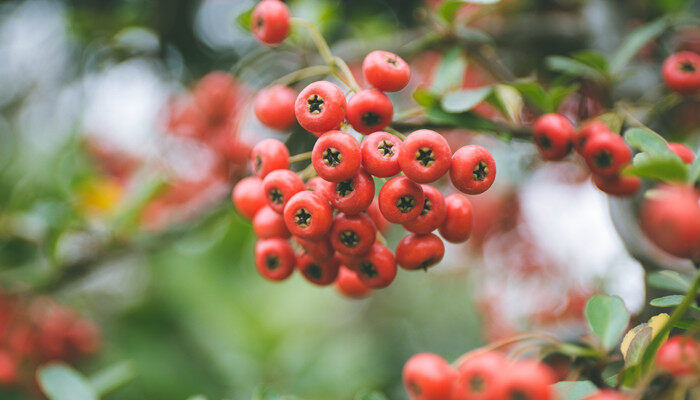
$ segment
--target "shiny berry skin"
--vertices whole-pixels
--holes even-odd
[[[295,102],[295,115],[300,125],[305,129],[318,136],[328,131],[338,129],[345,118],[347,105],[344,93],[337,85],[327,81],[317,81],[309,85],[300,93]]]
[[[274,139],[264,139],[257,143],[253,148],[251,152],[251,162],[256,175],[263,179],[274,170],[284,170],[289,169],[289,152],[285,144],[278,140]]]
[[[692,164],[695,159],[695,155],[693,151],[688,147],[680,143],[668,143],[668,148],[680,158],[684,163],[688,164]]]
[[[359,256],[353,256],[347,255],[336,251],[335,256],[341,265],[352,271],[358,271],[363,257],[365,255]]]
[[[314,169],[319,176],[325,180],[332,182],[340,182],[351,178],[356,175],[361,163],[361,156],[359,143],[354,137],[347,133],[333,130],[326,133],[319,137],[313,148],[311,159]]]
[[[332,284],[336,279],[338,275],[340,266],[338,260],[334,258],[322,263],[316,261],[307,255],[303,255],[297,259],[297,268],[306,280],[316,285],[325,286]]]
[[[361,146],[362,165],[365,170],[372,175],[378,177],[390,177],[398,174],[401,170],[398,159],[401,146],[401,141],[398,137],[386,132],[381,131],[372,133],[363,139]]]
[[[384,184],[380,190],[378,197],[378,206],[383,216],[390,222],[399,224],[407,222],[419,216],[422,211],[422,206],[424,203],[425,196],[420,186],[406,177],[398,176],[391,179]]]
[[[520,361],[510,366],[504,374],[503,381],[504,399],[531,400],[552,400],[556,399],[553,389],[550,386],[557,382],[552,370],[544,364],[538,362],[526,360],[528,361]]]
[[[232,192],[232,201],[236,209],[240,215],[249,220],[252,220],[256,213],[267,204],[267,202],[262,180],[256,177],[246,177],[239,181],[235,186]]]
[[[533,126],[533,138],[540,154],[545,160],[556,161],[561,160],[569,154],[573,147],[573,141],[575,134],[575,129],[572,123],[565,117],[559,114],[549,113],[541,116],[536,120]]]
[[[11,356],[9,352],[0,349],[0,385],[6,386],[17,382],[18,378],[18,369],[17,360]]]
[[[370,53],[365,57],[362,66],[363,75],[368,83],[375,88],[385,92],[394,92],[403,89],[408,83],[410,79],[411,73],[410,67],[402,58],[395,54],[390,52],[377,50]]]
[[[450,169],[450,163],[451,151],[449,145],[444,137],[438,133],[431,130],[423,129],[411,133],[406,138],[402,144],[399,156],[399,163],[402,171],[408,178],[418,183],[430,183],[435,181],[444,175]]]
[[[284,222],[284,218],[278,213],[268,206],[264,206],[254,217],[252,225],[253,226],[253,230],[256,236],[261,239],[274,238],[281,238],[286,239],[291,236]]]
[[[336,290],[341,294],[346,297],[354,299],[362,299],[371,296],[372,290],[363,284],[358,277],[356,273],[341,265],[335,284]]]
[[[640,221],[643,231],[652,242],[665,251],[677,257],[695,260],[700,260],[700,191],[689,187],[675,186],[661,186],[653,190],[653,194],[646,196],[640,208]]]
[[[379,208],[377,200],[375,198],[372,202],[366,211],[367,213],[372,219],[376,227],[379,232],[384,232],[389,226],[389,221],[384,217]]]
[[[359,170],[357,174],[353,177],[344,181],[336,183],[332,186],[332,204],[338,210],[347,214],[356,214],[368,209],[374,198],[375,190],[375,186],[373,178],[363,170]]]
[[[275,212],[282,213],[286,204],[293,195],[304,190],[304,184],[300,177],[295,172],[288,170],[274,170],[267,175],[263,181],[264,192],[267,203]]]
[[[346,116],[348,121],[357,132],[364,134],[368,134],[374,132],[380,131],[386,127],[391,123],[393,116],[393,104],[387,95],[380,91],[373,89],[366,89],[360,91],[350,98],[347,105],[347,112]]]
[[[454,400],[492,400],[500,398],[502,387],[502,377],[508,366],[508,362],[504,356],[499,353],[492,351],[480,352],[469,356],[458,366],[458,377],[456,381],[455,390],[456,394]]]
[[[294,195],[288,202],[284,208],[284,219],[288,229],[293,235],[307,239],[317,239],[322,237],[330,231],[333,216],[331,208],[328,202],[322,197],[310,191],[303,191]]]
[[[307,182],[306,185],[307,190],[309,190],[318,194],[325,198],[326,198],[330,203],[333,197],[334,184],[319,177],[314,177]]]
[[[258,272],[267,279],[273,281],[280,281],[288,278],[293,272],[296,261],[296,257],[292,248],[286,240],[277,238],[267,239],[258,241],[255,246],[255,262]]]
[[[439,232],[443,239],[452,243],[461,243],[467,240],[471,234],[473,219],[473,209],[471,203],[468,198],[460,194],[452,194],[445,197],[445,202],[446,216],[443,222],[439,228]]]
[[[609,177],[596,175],[592,175],[592,180],[597,188],[607,194],[617,197],[621,197],[621,198],[634,196],[641,188],[642,184],[642,180],[638,177],[634,176],[626,176],[618,175]]]
[[[696,375],[700,370],[700,343],[690,336],[675,336],[668,339],[659,349],[656,358],[656,363],[659,368],[668,372],[676,377]]]
[[[425,196],[423,207],[421,212],[418,217],[403,224],[403,227],[410,232],[422,234],[426,234],[431,232],[438,228],[445,220],[446,214],[445,200],[441,192],[433,187],[428,185],[420,185],[423,191]]]
[[[275,85],[261,90],[256,96],[254,102],[254,112],[260,122],[267,127],[283,131],[289,129],[296,121],[294,107],[297,96],[297,92],[293,89],[289,87],[281,85]]]
[[[396,277],[397,271],[396,261],[393,253],[385,246],[375,242],[368,253],[363,256],[359,266],[355,272],[362,283],[368,287],[374,289],[381,289],[390,285]]]
[[[397,262],[403,269],[410,270],[427,269],[439,263],[444,256],[445,249],[444,244],[439,237],[431,233],[423,235],[419,234],[409,234],[402,239],[397,246],[396,251],[396,258]]]
[[[689,51],[683,51],[669,56],[664,62],[662,66],[662,75],[667,85],[671,90],[682,93],[691,93],[700,89],[700,55]]]
[[[596,135],[601,134],[614,134],[610,129],[607,124],[599,120],[592,120],[592,121],[585,123],[575,136],[574,142],[576,150],[581,155],[585,146],[585,145],[590,138]]]
[[[623,394],[623,393],[612,390],[602,390],[582,400],[632,400],[631,398]]]
[[[341,212],[334,217],[333,224],[330,235],[330,240],[333,247],[337,252],[352,256],[360,256],[366,254],[374,243],[376,238],[376,228],[370,217],[364,213],[353,215],[347,215]]]
[[[496,163],[489,151],[482,147],[477,145],[468,145],[457,150],[452,157],[450,172],[450,177],[453,184],[457,189],[464,193],[474,195],[485,192],[494,182],[496,175]]]
[[[632,152],[625,142],[623,138],[615,134],[603,134],[590,137],[583,150],[582,155],[592,173],[605,176],[613,176],[618,174],[625,165],[629,164],[632,158]]]
[[[404,385],[411,400],[445,400],[450,399],[453,383],[457,376],[456,370],[449,365],[444,359],[437,355],[430,353],[422,353],[413,356],[408,360],[404,366],[402,376]]]
[[[290,13],[288,7],[282,2],[278,0],[262,0],[254,9],[251,15],[251,30],[255,37],[262,42],[269,45],[276,45],[282,42],[288,36],[290,29]]]
[[[305,253],[309,255],[314,261],[322,263],[328,261],[334,257],[335,251],[331,245],[330,241],[326,238],[314,239],[306,239],[295,236],[294,239],[303,249]]]

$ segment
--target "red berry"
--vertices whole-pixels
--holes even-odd
[[[697,375],[700,371],[700,343],[689,336],[676,336],[668,339],[659,349],[656,358],[657,366],[677,377]]]
[[[253,230],[256,236],[261,239],[274,238],[281,238],[286,239],[291,236],[284,222],[284,218],[280,214],[276,212],[269,206],[265,206],[256,214],[253,220]]]
[[[374,289],[381,289],[390,285],[396,277],[397,271],[396,261],[394,255],[387,247],[375,242],[368,253],[364,255],[356,272],[358,277],[365,286]]]
[[[337,278],[339,271],[339,261],[334,257],[327,261],[322,263],[317,262],[307,255],[302,255],[297,261],[297,268],[304,277],[310,282],[316,285],[325,286],[332,284]]]
[[[437,132],[425,129],[422,129],[411,133],[407,136],[402,145],[399,155],[399,162],[401,169],[408,178],[419,183],[427,183],[434,182],[445,174],[449,170],[450,166],[451,151],[449,145],[444,137]]]
[[[612,390],[602,390],[593,395],[585,398],[584,400],[631,400],[631,398],[627,396],[622,393]]]
[[[395,223],[404,223],[416,218],[420,215],[425,196],[420,186],[406,177],[400,176],[391,179],[384,184],[379,192],[378,201],[379,208],[383,216],[389,221]]]
[[[341,212],[334,217],[333,225],[330,235],[330,240],[333,247],[337,252],[352,256],[359,256],[367,253],[373,244],[376,238],[376,228],[370,217],[366,214],[348,215]]]
[[[617,175],[623,167],[631,161],[632,157],[632,153],[622,137],[615,134],[602,134],[590,137],[587,141],[582,154],[591,172],[598,175],[611,176]]]
[[[275,170],[266,175],[263,181],[264,192],[267,203],[275,212],[282,213],[286,204],[293,195],[304,190],[304,184],[300,177],[295,172],[288,170]]]
[[[356,273],[341,265],[338,276],[335,282],[335,287],[338,292],[347,297],[355,299],[360,299],[368,297],[372,292],[372,290],[363,284],[358,278]]]
[[[668,148],[677,155],[681,158],[681,160],[687,164],[692,164],[695,159],[695,155],[693,151],[688,147],[680,143],[668,143]]]
[[[314,177],[307,182],[306,186],[307,190],[309,190],[315,193],[320,195],[326,199],[331,203],[333,196],[334,184],[319,177]]]
[[[294,195],[285,206],[284,211],[284,219],[288,229],[293,235],[307,239],[315,239],[320,238],[325,235],[330,231],[333,216],[331,208],[328,202],[322,197],[309,191],[303,191]]]
[[[629,197],[635,195],[640,189],[642,184],[642,180],[635,176],[622,176],[620,175],[608,177],[605,176],[593,175],[592,180],[598,189],[610,195],[618,197]]]
[[[254,9],[251,16],[251,31],[261,42],[271,45],[276,45],[282,42],[288,36],[290,28],[290,13],[288,7],[282,2],[278,0],[262,0]]]
[[[593,120],[583,125],[583,126],[576,135],[574,140],[576,149],[579,154],[582,154],[584,148],[589,138],[599,134],[614,134],[610,129],[607,124],[599,120]]]
[[[412,356],[405,364],[403,370],[403,382],[411,400],[443,400],[450,399],[453,383],[457,376],[457,372],[442,358],[437,355],[429,353],[423,353]]]
[[[98,352],[101,345],[101,339],[99,330],[95,324],[88,320],[82,318],[75,321],[71,326],[66,334],[68,340],[77,352],[82,355],[92,355]]]
[[[18,377],[18,370],[17,361],[8,353],[4,351],[0,351],[0,385],[8,385],[16,382]]]
[[[321,136],[316,142],[313,148],[311,159],[314,169],[319,176],[324,179],[331,182],[340,182],[351,178],[356,175],[361,163],[361,159],[360,146],[357,140],[349,134],[341,131],[329,131]]]
[[[471,202],[464,196],[460,194],[452,194],[445,197],[446,216],[443,223],[439,228],[440,235],[448,242],[459,243],[466,241],[469,237],[471,232],[473,219],[473,214]]]
[[[293,249],[287,241],[282,239],[275,238],[273,239],[267,239],[258,241],[255,246],[255,262],[258,272],[264,277],[272,281],[280,281],[289,277],[294,270],[296,259]]]
[[[673,186],[662,186],[654,190],[653,194],[645,197],[640,210],[640,220],[642,229],[650,240],[663,250],[675,256],[695,260],[700,260],[700,191],[689,187]]]
[[[407,270],[427,269],[437,264],[442,260],[445,250],[444,244],[439,237],[431,233],[423,235],[419,234],[410,234],[404,237],[399,243],[396,249],[396,260],[401,267]]]
[[[352,271],[358,271],[362,261],[364,255],[358,256],[353,256],[347,255],[336,251],[335,256],[341,265]]]
[[[403,224],[403,227],[410,232],[421,234],[426,234],[431,232],[438,228],[444,221],[446,215],[445,200],[440,191],[428,185],[421,185],[425,198],[422,210],[418,217]]]
[[[264,139],[256,144],[251,151],[251,161],[256,175],[263,179],[274,170],[284,170],[289,169],[289,152],[285,144],[278,140],[274,139]]]
[[[402,89],[409,83],[411,72],[409,65],[401,58],[393,53],[385,51],[373,51],[366,56],[362,65],[363,74],[367,82],[374,87],[382,91],[389,92],[394,92]]]
[[[239,181],[235,186],[232,192],[232,201],[237,211],[246,219],[251,220],[259,210],[266,205],[266,198],[262,180],[256,177],[246,177]]]
[[[458,376],[455,387],[455,391],[459,393],[454,400],[493,400],[501,398],[502,384],[504,372],[508,366],[507,361],[504,356],[499,353],[492,351],[480,352],[469,356],[462,362],[458,368]]]
[[[562,159],[569,154],[573,146],[573,142],[575,131],[573,124],[565,117],[559,114],[549,113],[541,116],[536,120],[533,126],[533,138],[542,157],[547,160],[557,161]]]
[[[317,81],[307,86],[298,96],[295,103],[295,114],[298,121],[303,128],[314,134],[319,135],[331,130],[338,129],[345,118],[347,104],[344,93],[337,85],[327,81]]]
[[[367,213],[372,219],[376,227],[379,232],[383,232],[387,229],[389,225],[389,221],[383,216],[379,208],[377,200],[373,200],[372,202],[366,211]]]
[[[373,200],[375,192],[375,187],[373,178],[363,170],[359,170],[357,174],[353,177],[344,181],[336,183],[332,186],[332,204],[338,210],[347,214],[356,214],[368,209]]]
[[[385,128],[391,123],[393,116],[393,104],[387,95],[375,89],[366,89],[360,91],[350,98],[347,105],[347,119],[354,129],[363,134],[367,134],[379,131]]]
[[[401,145],[401,140],[397,137],[389,133],[380,131],[372,133],[363,139],[361,146],[362,165],[365,170],[372,175],[378,177],[390,177],[398,174],[401,170],[398,159]]]
[[[255,97],[254,106],[254,111],[259,121],[266,126],[278,130],[287,130],[296,122],[294,107],[295,101],[297,97],[297,92],[293,89],[289,87],[281,85],[275,85],[261,90]]]
[[[335,252],[328,239],[324,238],[313,240],[294,236],[294,239],[314,261],[322,263],[328,261],[333,257]]]
[[[482,147],[477,145],[469,145],[461,148],[455,152],[452,158],[450,173],[450,177],[453,184],[457,189],[467,194],[475,195],[485,192],[493,183],[496,176],[496,166],[495,161],[489,151]]]
[[[533,361],[521,361],[512,365],[504,374],[504,392],[503,399],[510,399],[537,400],[555,400],[555,395],[553,390],[550,386],[556,383],[555,375],[551,369],[544,364]]]
[[[672,90],[682,93],[689,93],[697,91],[700,87],[700,55],[689,51],[683,51],[669,56],[664,62],[662,68],[662,75],[668,87]]]

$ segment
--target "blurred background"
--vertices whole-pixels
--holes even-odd
[[[313,138],[298,127],[286,135],[269,131],[256,120],[250,105],[253,93],[275,79],[304,65],[315,53],[307,37],[295,32],[286,44],[274,50],[261,47],[235,20],[255,3],[247,0],[101,0],[33,0],[0,2],[0,316],[0,382],[9,360],[17,363],[16,377],[0,384],[0,399],[40,398],[33,379],[33,369],[47,359],[65,359],[86,375],[125,359],[132,365],[136,378],[106,397],[110,399],[184,399],[200,393],[212,399],[248,399],[262,387],[308,399],[350,399],[361,389],[381,390],[392,399],[405,398],[400,382],[401,365],[413,354],[430,350],[450,360],[486,342],[525,330],[542,329],[575,339],[585,327],[581,313],[587,297],[597,292],[619,294],[633,313],[642,311],[644,300],[643,267],[631,254],[644,261],[631,202],[610,201],[593,187],[585,170],[575,161],[544,165],[530,144],[501,141],[460,131],[444,132],[452,143],[479,142],[493,152],[500,169],[496,186],[485,195],[473,197],[476,229],[465,246],[449,246],[443,263],[426,273],[400,273],[395,284],[362,301],[344,299],[332,288],[311,287],[298,275],[278,285],[258,277],[252,259],[254,240],[249,223],[235,213],[229,198],[234,182],[250,173],[246,154],[252,144],[264,137],[281,137],[295,154],[310,147]],[[492,12],[474,16],[472,25],[495,38],[497,56],[519,77],[548,75],[543,58],[590,48],[609,55],[629,29],[669,13],[698,11],[686,0],[504,0]],[[407,53],[413,69],[411,89],[432,81],[442,50],[417,50],[409,45],[424,32],[436,0],[289,0],[293,15],[316,22],[337,53],[356,70],[366,52],[379,48]],[[617,89],[620,96],[639,97],[660,88],[659,61],[678,48],[700,50],[700,31],[689,29],[659,39],[634,60],[633,78]],[[698,125],[698,102],[670,108],[658,127],[667,136],[698,148],[689,138]],[[475,64],[465,65],[463,87],[484,86],[495,79]],[[594,94],[576,92],[564,101],[562,108],[599,107]],[[48,331],[69,325],[73,333],[56,345],[54,337],[34,332],[37,325]],[[399,110],[413,105],[409,88],[392,98]],[[387,235],[394,247],[403,234],[396,227]],[[679,269],[689,267],[673,259]]]

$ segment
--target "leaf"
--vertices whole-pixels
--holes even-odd
[[[452,89],[459,88],[463,80],[464,73],[467,66],[467,60],[459,47],[453,47],[445,53],[439,66],[432,85],[431,90],[434,93],[443,93]]]
[[[441,106],[446,112],[457,113],[468,111],[480,103],[492,92],[493,88],[489,86],[477,89],[467,89],[451,92],[444,95],[441,101]]]
[[[129,362],[126,361],[115,364],[96,373],[89,378],[89,383],[95,393],[101,397],[110,392],[120,387],[135,377],[135,373],[133,367]]]
[[[520,122],[520,116],[525,103],[521,95],[514,87],[500,84],[495,86],[491,94],[486,99],[488,102],[498,108],[503,114],[507,116],[510,121],[518,123]]]
[[[450,0],[444,2],[440,8],[439,13],[442,18],[449,22],[452,22],[457,12],[464,5],[469,3],[484,4],[495,4],[501,0]]]
[[[654,299],[650,301],[650,305],[657,307],[674,307],[680,305],[683,300],[684,296],[680,295],[670,295]]]
[[[652,156],[647,153],[638,153],[633,159],[632,166],[625,169],[623,173],[633,175],[645,178],[656,179],[667,182],[683,182],[687,181],[689,166],[676,156]]]
[[[381,393],[376,391],[365,390],[360,392],[354,397],[354,400],[388,400],[386,396],[385,395]]]
[[[553,112],[555,108],[550,95],[546,92],[542,86],[535,82],[521,81],[523,82],[516,82],[511,84],[511,86],[518,90],[523,96],[527,102],[535,106],[541,111],[546,113]]]
[[[496,132],[497,130],[496,125],[491,121],[487,119],[470,112],[458,113],[450,113],[438,108],[429,108],[425,110],[425,115],[428,120],[433,123],[450,127],[460,128],[477,131],[483,131]]]
[[[560,106],[563,101],[570,95],[578,90],[580,86],[578,83],[567,86],[558,86],[551,88],[549,92],[549,96],[551,100],[552,108],[553,110],[557,110]]]
[[[250,31],[252,16],[252,14],[254,7],[251,7],[251,8],[244,12],[240,14],[239,15],[236,19],[236,21],[241,28],[245,31]]]
[[[655,155],[668,155],[673,153],[668,147],[668,144],[664,138],[651,130],[643,128],[629,128],[624,134],[625,141],[632,147],[647,153]]]
[[[608,69],[608,63],[605,57],[602,53],[590,50],[586,50],[584,51],[578,52],[572,55],[572,58],[598,70],[605,73]]]
[[[72,368],[62,363],[44,365],[37,372],[37,376],[38,382],[44,394],[51,400],[96,400],[98,398],[84,377]]]
[[[630,315],[626,308],[621,298],[617,296],[595,295],[588,300],[585,309],[585,314],[590,329],[597,338],[604,349],[609,350],[615,345],[629,323]]]
[[[652,273],[647,276],[647,283],[653,287],[684,293],[690,288],[690,282],[688,279],[677,272],[668,270]]]
[[[607,76],[604,73],[597,69],[572,58],[560,56],[551,56],[546,58],[546,64],[551,70],[561,72],[574,77],[590,79],[596,81],[603,81],[607,80]]]
[[[598,391],[597,387],[590,381],[561,381],[551,386],[557,391],[559,400],[579,400],[584,399]]]
[[[695,331],[700,330],[700,321],[692,319],[682,319],[675,324],[674,327],[681,329],[692,331]]]
[[[432,107],[436,105],[439,100],[438,96],[427,90],[421,88],[417,88],[413,93],[413,97],[416,103],[424,107]]]
[[[700,182],[700,154],[695,156],[696,157],[690,169],[688,180],[688,183],[693,184]]]
[[[617,50],[610,61],[610,71],[615,74],[622,70],[637,53],[646,43],[662,33],[668,26],[668,20],[662,18],[632,31],[626,38]]]
[[[189,400],[208,400],[206,396],[202,395],[195,395],[188,398],[186,399]]]
[[[626,366],[635,365],[640,361],[641,357],[649,343],[651,342],[653,330],[651,326],[647,326],[636,332],[634,337],[631,341],[629,347],[624,355],[625,363]]]
[[[455,32],[456,36],[463,42],[466,44],[477,45],[488,44],[492,44],[494,41],[492,37],[480,30],[475,29],[463,26],[457,26]]]

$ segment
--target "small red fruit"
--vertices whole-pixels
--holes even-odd
[[[398,159],[401,145],[401,140],[397,137],[389,133],[380,131],[372,133],[363,139],[361,146],[362,165],[365,170],[372,175],[378,177],[390,177],[398,174],[401,170]]]
[[[439,237],[431,233],[423,235],[417,234],[410,234],[404,237],[399,243],[396,249],[396,259],[399,265],[404,269],[408,270],[427,269],[439,263],[444,256],[445,249],[444,244]]]
[[[613,176],[618,174],[622,168],[630,162],[632,158],[632,152],[625,142],[623,138],[615,134],[601,134],[590,137],[586,143],[582,155],[592,173],[605,176]]]
[[[681,160],[687,164],[692,164],[695,159],[695,155],[693,151],[688,147],[680,143],[668,143],[668,148],[677,155],[681,158]]]
[[[372,202],[366,211],[367,213],[372,219],[379,232],[383,232],[387,229],[389,225],[389,221],[383,216],[379,208],[377,200],[375,198]]]
[[[284,218],[286,226],[293,235],[307,239],[317,239],[322,237],[330,231],[333,216],[331,208],[328,202],[322,197],[310,191],[303,191],[294,195],[289,201],[284,208]]]
[[[399,155],[399,162],[401,169],[408,178],[419,183],[427,183],[434,182],[445,174],[450,169],[450,163],[451,151],[447,140],[441,135],[433,130],[422,129],[411,133],[407,136],[402,145]]]
[[[430,353],[423,353],[412,356],[405,364],[403,370],[403,382],[411,400],[443,400],[450,399],[453,383],[457,377],[457,373],[444,359],[437,355]]]
[[[314,261],[321,263],[327,262],[334,256],[335,252],[328,239],[324,238],[314,240],[310,239],[306,239],[295,236],[294,239]]]
[[[622,393],[612,390],[603,390],[591,396],[585,398],[584,400],[631,400],[631,398],[627,396]]]
[[[641,189],[642,181],[639,177],[633,176],[622,176],[618,175],[609,177],[596,175],[593,175],[592,180],[598,189],[610,195],[617,197],[629,197],[634,195]]]
[[[288,170],[275,170],[266,175],[263,181],[264,192],[267,203],[275,212],[282,213],[286,204],[293,195],[304,190],[304,184],[300,177],[295,172]]]
[[[367,82],[374,87],[382,91],[389,92],[394,92],[402,89],[409,83],[411,72],[409,65],[401,58],[393,53],[385,51],[373,51],[366,56],[363,62],[362,67],[363,74]]]
[[[379,208],[383,216],[389,221],[395,223],[402,223],[407,222],[419,216],[422,210],[422,206],[424,202],[425,196],[420,186],[406,177],[399,176],[391,179],[384,184],[379,192],[378,201]]]
[[[477,145],[469,145],[461,148],[455,152],[452,158],[450,173],[450,177],[453,184],[457,189],[467,194],[475,195],[485,192],[493,183],[496,176],[496,163],[489,151],[482,147]]]
[[[294,105],[297,97],[297,91],[287,86],[277,85],[262,89],[256,96],[254,103],[254,111],[259,121],[266,126],[278,130],[288,130],[296,121],[294,109]]]
[[[295,114],[298,121],[302,127],[317,136],[331,130],[338,129],[345,118],[347,103],[343,91],[336,85],[327,81],[317,81],[307,86],[298,96],[295,103]]]
[[[238,213],[248,220],[252,220],[257,212],[266,205],[266,197],[262,180],[256,177],[246,177],[239,181],[235,186],[232,192],[232,201]]]
[[[439,228],[440,235],[447,241],[453,243],[460,243],[466,241],[469,237],[471,233],[473,218],[473,214],[471,202],[464,196],[460,194],[450,194],[445,199],[446,216],[443,223]]]
[[[550,386],[556,383],[555,375],[551,369],[544,364],[537,362],[528,360],[515,363],[503,374],[504,399],[543,400],[555,400],[555,394]]]
[[[458,394],[454,400],[493,400],[501,398],[502,383],[504,372],[508,368],[508,363],[504,356],[499,353],[491,351],[473,354],[467,357],[458,367],[458,377],[456,383],[455,390]]]
[[[656,361],[658,367],[668,372],[677,377],[697,375],[700,370],[700,343],[690,336],[676,336],[668,339],[658,350]]]
[[[575,131],[573,124],[565,117],[559,114],[549,113],[541,116],[536,120],[533,126],[533,138],[542,157],[547,160],[556,161],[561,160],[569,154],[573,146],[573,142]]]
[[[314,177],[307,182],[306,186],[307,190],[309,190],[315,193],[320,195],[325,198],[331,203],[333,196],[334,184],[319,177]]]
[[[335,282],[335,287],[337,291],[348,298],[357,299],[362,299],[367,297],[372,294],[372,290],[363,284],[358,277],[356,273],[341,265],[338,276]]]
[[[353,256],[347,255],[336,251],[335,256],[341,265],[352,271],[358,271],[364,255],[360,256]]]
[[[579,154],[582,154],[584,148],[589,138],[599,134],[614,134],[610,129],[607,124],[599,120],[592,120],[592,121],[585,123],[576,135],[574,140],[576,149]]]
[[[347,133],[333,130],[323,134],[316,142],[313,148],[311,159],[314,169],[319,176],[325,180],[332,182],[340,182],[351,178],[356,175],[361,163],[360,145],[354,137]]]
[[[336,183],[332,186],[332,204],[338,210],[347,214],[356,214],[368,209],[373,200],[375,192],[375,186],[373,178],[363,170],[359,170],[357,174],[353,177],[344,181]]]
[[[268,174],[274,170],[284,170],[289,169],[289,152],[285,144],[278,140],[274,139],[264,139],[256,144],[251,151],[251,158],[253,169],[257,175],[263,180]]]
[[[390,285],[396,277],[397,271],[396,261],[392,252],[385,246],[375,242],[368,253],[364,255],[356,272],[358,277],[365,286],[374,289],[381,289]]]
[[[387,95],[380,91],[373,89],[366,89],[360,91],[350,98],[347,105],[347,119],[354,129],[363,134],[367,134],[379,131],[383,129],[391,123],[393,116],[393,104]]]
[[[363,213],[355,215],[347,215],[343,213],[339,213],[334,217],[333,224],[330,235],[330,240],[333,247],[337,252],[352,256],[360,256],[367,253],[376,239],[376,228],[370,217]]]
[[[431,232],[438,228],[445,220],[446,215],[445,200],[441,192],[433,187],[428,185],[421,185],[425,198],[422,210],[418,217],[403,224],[403,227],[410,232],[421,234],[426,234]]]
[[[662,75],[668,87],[672,90],[682,93],[689,93],[697,91],[700,87],[700,55],[689,51],[684,51],[673,54],[664,61],[662,68]]]
[[[284,222],[284,218],[280,214],[276,212],[269,206],[265,206],[256,214],[253,220],[253,230],[256,236],[261,239],[276,238],[281,238],[286,239],[291,236]]]
[[[251,15],[251,32],[262,42],[269,45],[276,45],[282,42],[288,36],[290,28],[290,13],[288,7],[282,2],[278,0],[262,0],[254,9]]]
[[[327,261],[322,263],[317,262],[307,255],[303,255],[297,259],[297,268],[304,277],[310,282],[316,285],[325,286],[332,284],[336,279],[338,275],[340,266],[338,260],[334,257]]]
[[[258,241],[255,246],[255,262],[258,272],[267,279],[273,281],[280,281],[288,278],[294,270],[296,259],[293,249],[287,241],[282,239],[275,238],[273,239],[267,239]]]

